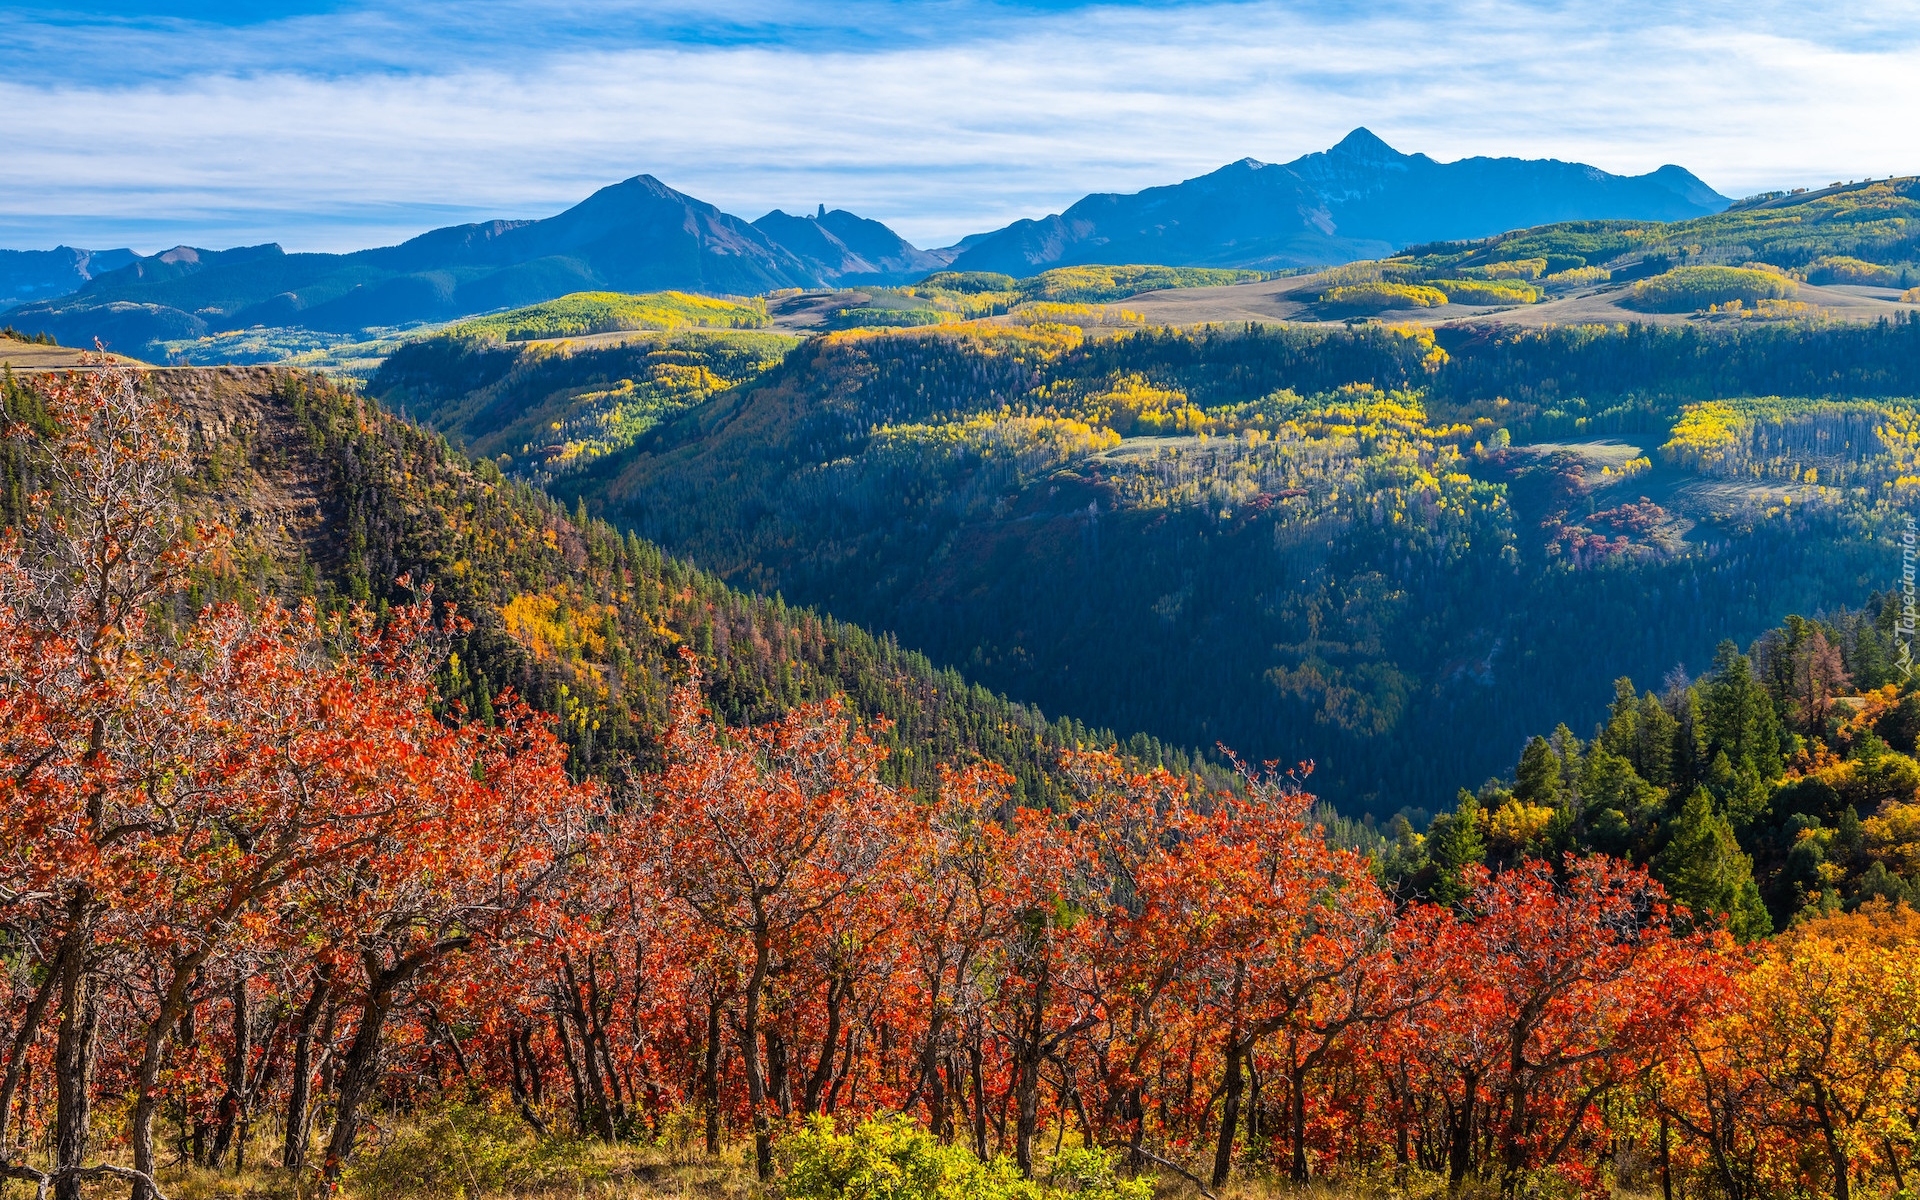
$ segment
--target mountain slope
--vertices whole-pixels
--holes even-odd
[[[1866,326],[1440,331],[1440,341],[1381,329],[1257,329],[1084,338],[1076,328],[975,325],[813,338],[765,373],[664,419],[632,444],[554,479],[552,489],[735,582],[898,633],[903,643],[1019,699],[1191,746],[1224,742],[1254,759],[1317,760],[1316,790],[1354,808],[1432,807],[1507,765],[1542,705],[1587,714],[1619,674],[1657,680],[1678,663],[1698,671],[1721,636],[1749,639],[1788,611],[1859,602],[1890,561],[1875,539],[1912,468],[1873,431],[1911,428],[1920,387],[1920,320]],[[1725,417],[1730,438],[1752,437],[1765,469],[1661,447],[1705,419],[1688,405],[1751,396],[1819,397]],[[455,361],[409,377],[407,410],[478,439],[486,430]],[[636,369],[607,353],[579,351],[534,392]]]
[[[183,407],[205,459],[192,484],[194,507],[233,528],[238,545],[194,590],[199,599],[267,594],[334,605],[348,599],[395,603],[414,594],[399,580],[431,585],[474,626],[453,642],[456,657],[440,682],[445,692],[478,712],[506,685],[558,717],[576,769],[615,780],[654,761],[670,686],[684,672],[679,651],[692,648],[709,677],[712,705],[732,724],[763,720],[801,702],[840,692],[865,717],[893,722],[875,735],[892,751],[886,773],[920,788],[935,785],[937,765],[986,757],[1009,767],[1028,802],[1047,803],[1059,789],[1058,751],[1081,743],[1110,744],[1114,736],[1009,703],[883,638],[776,600],[743,593],[633,537],[568,512],[549,497],[448,449],[446,441],[317,376],[256,368],[156,372],[149,380]],[[1140,736],[1124,747],[1142,761],[1211,773],[1218,769]],[[0,380],[0,401],[15,416],[35,412],[25,381]],[[0,521],[15,522],[21,491],[0,490]],[[0,447],[7,478],[21,478],[16,448]]]
[[[1282,267],[1333,263],[1383,255],[1414,242],[1484,236],[1552,222],[1606,218],[1670,221],[1716,212],[1728,202],[1685,170],[1670,165],[1643,176],[1621,177],[1584,165],[1548,160],[1475,158],[1442,164],[1422,154],[1401,154],[1365,129],[1357,129],[1333,148],[1278,165],[1245,159],[1198,178],[1129,195],[1092,194],[1057,215],[1013,225],[972,241],[953,261],[953,269],[1029,274],[1049,266],[1100,263]]]
[[[0,250],[0,312],[21,304],[71,293],[99,275],[124,267],[138,257],[131,249],[122,249],[94,251],[61,246],[48,251]]]
[[[883,224],[840,209],[827,211],[823,204],[816,215],[796,217],[776,209],[752,223],[772,240],[805,259],[820,265],[823,278],[842,285],[899,283],[940,269],[952,256],[918,249]]]

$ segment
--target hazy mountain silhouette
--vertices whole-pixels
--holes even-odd
[[[939,250],[921,250],[883,224],[840,209],[796,217],[777,210],[749,223],[643,174],[605,188],[556,216],[533,221],[501,220],[436,229],[395,246],[343,254],[285,253],[277,243],[215,251],[182,246],[151,257],[120,250],[0,251],[0,311],[24,332],[50,332],[66,345],[86,345],[98,336],[123,352],[152,357],[162,341],[265,325],[341,333],[443,320],[533,303],[581,290],[646,291],[672,289],[719,294],[754,294],[781,288],[905,283],[942,267],[1026,275],[1051,267],[1084,263],[1283,266],[1316,265],[1380,255],[1419,241],[1482,236],[1553,221],[1617,217],[1667,221],[1721,210],[1729,202],[1679,166],[1628,178],[1560,161],[1476,158],[1450,163],[1399,153],[1362,128],[1331,149],[1278,166],[1245,159],[1184,183],[1134,193],[1089,195],[1061,214],[1019,222]]]
[[[132,249],[93,251],[64,246],[44,251],[0,250],[0,310],[37,300],[72,293],[98,275],[122,268],[139,257]]]
[[[1561,221],[1610,218],[1675,220],[1718,212],[1731,203],[1683,168],[1669,165],[1641,176],[1617,176],[1587,165],[1548,160],[1476,157],[1443,164],[1421,154],[1402,154],[1362,127],[1330,149],[1278,165],[1247,158],[1195,179],[1131,194],[1101,193],[1087,196],[1060,214],[1016,223],[974,240],[953,259],[952,269],[997,271],[1020,276],[1058,266],[1092,263],[1278,267],[1315,265],[1378,256],[1421,242],[1491,236],[1508,230]]]

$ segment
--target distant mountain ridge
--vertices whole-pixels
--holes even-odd
[[[1056,215],[1013,223],[1000,231],[972,239],[951,268],[1024,275],[1057,266],[1133,262],[1183,266],[1298,267],[1382,256],[1414,243],[1483,237],[1552,222],[1612,218],[1669,221],[1717,213],[1732,203],[1683,168],[1669,165],[1641,176],[1620,176],[1574,162],[1480,157],[1442,164],[1423,154],[1402,154],[1362,127],[1331,148],[1279,165],[1246,158],[1189,181],[1128,194],[1095,193]]]
[[[541,220],[499,220],[435,229],[397,245],[342,254],[286,253],[277,243],[213,251],[183,246],[150,257],[123,250],[0,251],[0,309],[15,326],[80,346],[100,338],[119,351],[150,358],[166,353],[163,343],[258,327],[336,334],[446,320],[536,303],[579,291],[684,291],[737,296],[781,289],[901,284],[945,268],[1031,275],[1055,266],[1095,264],[1280,267],[1322,265],[1387,254],[1411,243],[1485,236],[1554,221],[1617,218],[1664,221],[1721,211],[1729,202],[1679,166],[1630,178],[1560,161],[1478,158],[1449,163],[1399,152],[1361,128],[1330,149],[1278,165],[1245,159],[1193,180],[1131,194],[1094,193],[1058,214],[971,236],[946,249],[921,250],[881,223],[839,209],[797,217],[775,209],[751,223],[643,174],[601,189],[571,209]]]
[[[63,295],[79,289],[98,275],[120,269],[140,257],[130,249],[92,251],[62,245],[47,251],[0,250],[0,310],[42,299]]]

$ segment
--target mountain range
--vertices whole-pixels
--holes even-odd
[[[81,346],[98,338],[125,352],[151,357],[166,343],[255,326],[343,333],[448,320],[587,290],[642,291],[669,289],[724,294],[907,282],[944,267],[1025,275],[1054,266],[1092,263],[1296,267],[1352,261],[1421,241],[1479,237],[1551,221],[1608,218],[1667,220],[1719,211],[1729,202],[1679,166],[1630,178],[1560,161],[1474,158],[1448,163],[1396,151],[1362,128],[1332,148],[1279,166],[1246,159],[1187,182],[1128,195],[1096,194],[1044,220],[1024,220],[936,251],[917,248],[883,224],[839,209],[797,217],[777,210],[749,223],[644,174],[602,189],[571,209],[543,220],[498,220],[433,230],[395,246],[344,253],[287,253],[276,243],[216,251],[183,246],[149,257],[126,251],[0,251],[0,309],[13,326]]]

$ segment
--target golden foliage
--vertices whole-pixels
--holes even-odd
[[[1393,309],[1441,307],[1448,303],[1448,295],[1435,287],[1423,285],[1376,282],[1336,286],[1320,294],[1319,302],[1331,310],[1358,313],[1375,313]]]

